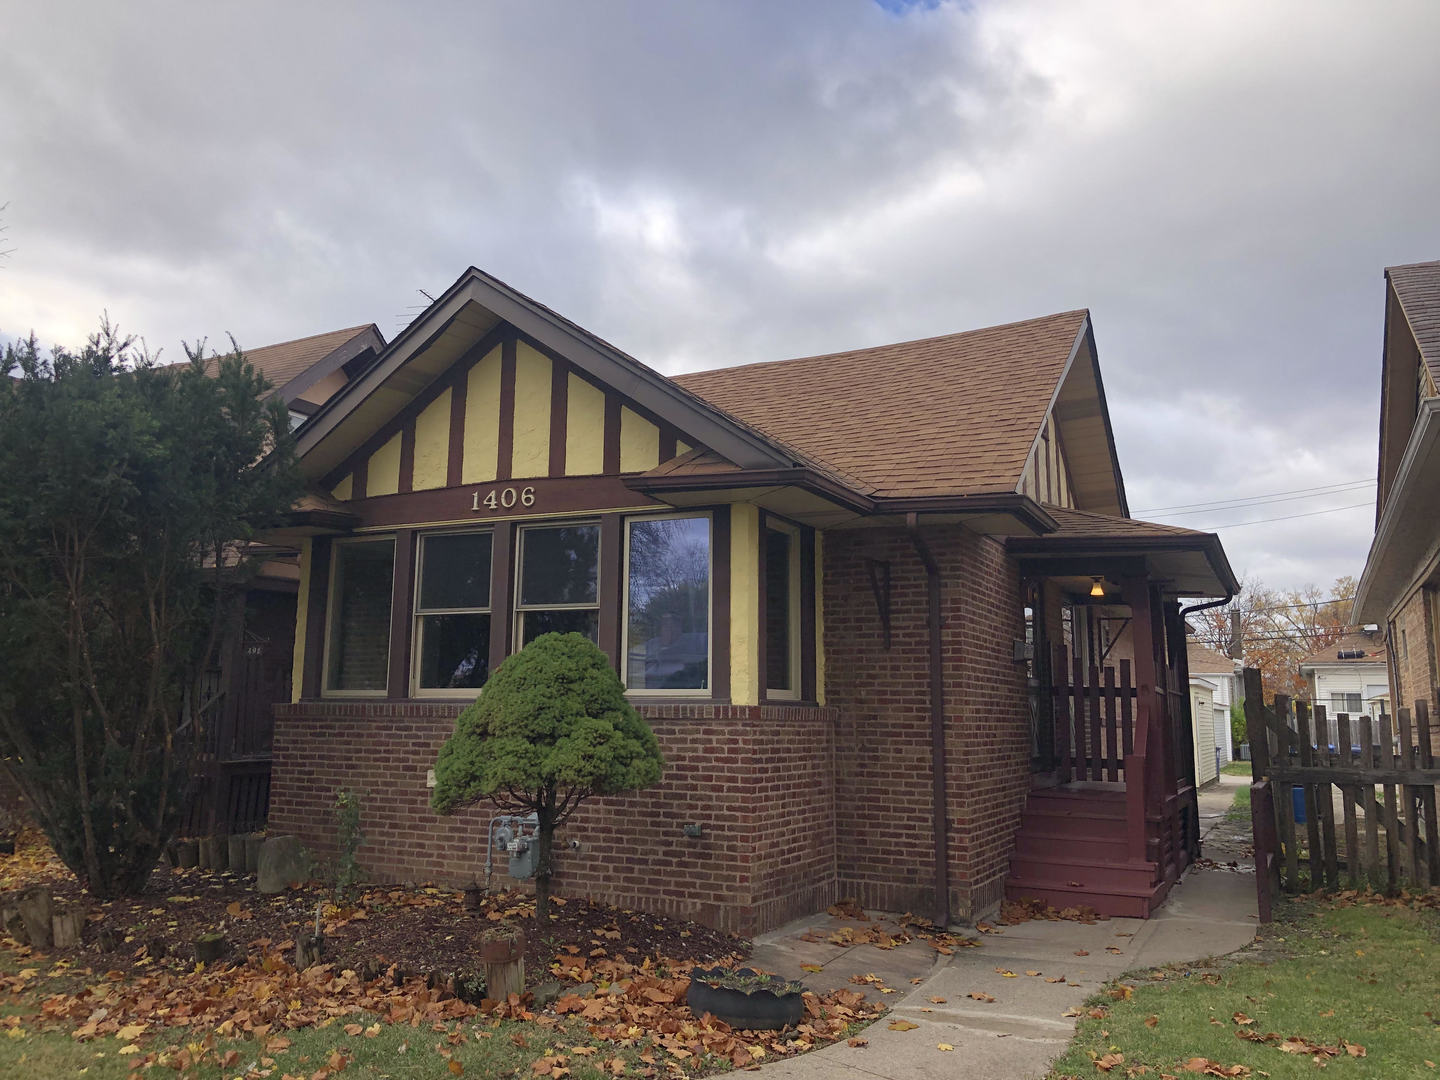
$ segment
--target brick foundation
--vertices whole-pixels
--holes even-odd
[[[590,800],[557,834],[556,891],[686,918],[749,935],[823,907],[835,900],[834,713],[814,706],[758,707],[641,705],[667,759],[666,774],[658,787],[632,795]],[[461,705],[378,702],[320,702],[277,706],[270,831],[298,834],[320,859],[335,855],[331,807],[335,791],[346,786],[362,796],[363,868],[379,880],[428,880],[457,886],[483,874],[488,808],[480,807],[446,818],[431,812],[425,779]],[[705,830],[698,840],[683,836],[682,825],[694,822]]]

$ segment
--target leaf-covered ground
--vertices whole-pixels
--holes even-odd
[[[1306,1077],[1426,1078],[1440,1076],[1440,890],[1395,899],[1355,892],[1283,903],[1277,921],[1253,947],[1225,960],[1139,972],[1112,984],[1082,1010],[1076,1041],[1052,1071],[1052,1080],[1067,1077],[1269,1077],[1275,1080]]]
[[[531,900],[513,893],[490,896],[479,910],[466,910],[461,893],[433,887],[374,888],[339,906],[317,887],[264,898],[241,876],[159,869],[143,897],[93,904],[33,835],[15,856],[0,859],[0,890],[44,881],[64,904],[88,912],[81,948],[42,954],[0,937],[0,1076],[197,1077],[327,1080],[332,1077],[648,1077],[698,1075],[793,1055],[848,1035],[884,1009],[854,988],[806,995],[802,1024],[783,1033],[735,1031],[709,1016],[695,1017],[685,1003],[691,964],[742,960],[750,943],[697,925],[560,897],[550,918],[537,924]],[[538,1002],[531,993],[472,1004],[457,997],[457,980],[481,970],[476,954],[480,933],[505,918],[527,929],[527,985],[556,982]],[[313,927],[318,904],[325,945],[323,964],[296,970],[294,940]],[[195,936],[220,928],[232,947],[219,963],[198,964],[192,955]]]

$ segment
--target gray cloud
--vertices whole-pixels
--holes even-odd
[[[0,70],[0,191],[16,252],[0,272],[0,332],[76,341],[104,309],[155,345],[227,332],[255,345],[373,319],[390,335],[414,306],[473,262],[670,372],[918,337],[1081,306],[1091,307],[1133,507],[1161,506],[1307,487],[1374,473],[1382,266],[1440,255],[1435,126],[1440,76],[1427,51],[1440,32],[1440,8],[1427,2],[1162,5],[1133,2],[918,5],[898,14],[864,0],[670,4],[581,4],[50,4],[7,12],[8,38],[24,43]],[[1222,532],[1235,564],[1285,585],[1359,570],[1371,520],[1362,509]],[[1345,497],[1174,519],[1200,527],[1360,501]]]

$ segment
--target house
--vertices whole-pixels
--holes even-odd
[[[916,911],[940,923],[983,917],[1009,893],[1147,915],[1199,851],[1182,596],[1230,596],[1237,584],[1216,536],[1129,518],[1088,311],[1076,311],[944,337],[668,378],[489,275],[471,268],[297,431],[300,466],[314,492],[271,540],[302,552],[291,704],[276,707],[270,825],[325,855],[335,850],[329,815],[337,789],[356,791],[363,809],[363,867],[378,878],[468,882],[485,872],[486,810],[439,818],[429,808],[428,774],[456,716],[504,657],[546,630],[584,632],[609,656],[663,747],[668,770],[652,790],[587,802],[560,835],[555,888],[753,934],[852,895],[868,907]],[[1094,613],[1124,612],[1134,656],[1110,665]]]
[[[1354,622],[1384,626],[1389,670],[1390,700],[1395,709],[1413,708],[1418,701],[1436,702],[1440,673],[1440,485],[1440,323],[1440,261],[1387,268],[1385,272],[1385,311],[1382,356],[1376,533],[1357,589]]]
[[[207,675],[205,689],[215,703],[214,722],[208,725],[196,761],[197,782],[188,801],[183,831],[188,834],[241,832],[264,826],[267,817],[274,704],[286,698],[291,677],[299,572],[298,558],[292,548],[272,549],[246,592],[244,609],[224,636],[214,669]],[[245,351],[246,358],[271,384],[270,396],[283,402],[297,427],[375,359],[386,343],[376,326],[367,324]]]
[[[1308,655],[1300,662],[1299,670],[1309,689],[1311,703],[1325,707],[1329,744],[1339,745],[1337,718],[1340,714],[1378,718],[1390,714],[1387,653],[1382,632],[1377,624],[1346,634],[1332,645]]]
[[[1212,748],[1220,752],[1219,764],[1235,760],[1230,711],[1232,703],[1240,701],[1242,696],[1235,661],[1198,642],[1192,640],[1186,645],[1191,677],[1204,679],[1212,688],[1211,698],[1213,723],[1213,741]],[[1198,729],[1200,718],[1197,714],[1196,721]]]
[[[1196,786],[1202,786],[1216,781],[1219,776],[1219,761],[1216,754],[1215,725],[1204,721],[1214,716],[1214,698],[1217,687],[1217,682],[1191,673],[1189,681],[1191,712],[1194,719],[1193,732]]]

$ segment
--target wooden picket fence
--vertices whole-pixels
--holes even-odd
[[[1440,831],[1437,827],[1437,788],[1440,782],[1434,756],[1440,738],[1425,700],[1397,711],[1396,718],[1338,715],[1331,726],[1324,708],[1277,695],[1273,706],[1264,706],[1260,671],[1245,669],[1245,708],[1252,761],[1252,810],[1261,919],[1267,922],[1274,893],[1372,887],[1383,890],[1440,885]]]

